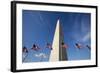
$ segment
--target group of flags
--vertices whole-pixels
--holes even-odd
[[[83,46],[83,45],[79,43],[75,43],[75,47],[79,49],[82,49],[80,48],[87,47],[90,51],[91,47],[88,45]],[[37,44],[33,44],[31,50],[37,51],[41,49],[40,48]],[[67,49],[68,47],[68,45],[63,42],[62,41],[61,46],[63,49]],[[49,43],[47,43],[46,46],[46,48],[53,50],[52,45]],[[23,52],[28,53],[28,49],[24,46],[23,48]]]
[[[24,46],[22,50],[23,53],[26,53],[26,55],[24,56],[22,61],[24,62],[28,55],[29,51],[29,50],[33,50],[36,51],[40,50],[40,48],[37,44],[33,44],[31,49],[28,49],[28,48]],[[40,54],[36,54],[33,56],[40,58],[42,60],[40,60],[41,62],[44,58],[48,58],[48,56],[47,55],[43,53],[38,53]],[[52,50],[52,47],[50,43],[47,43],[46,48],[48,48]]]
[[[78,49],[86,48],[87,47],[90,51],[91,49],[91,47],[89,45],[85,45],[85,47],[83,44],[79,43],[75,43],[75,47]],[[36,54],[33,56],[40,58],[40,62],[41,61],[45,58],[49,58],[47,57],[49,56],[43,53],[38,53],[40,54]],[[24,62],[28,54],[29,53],[29,49],[28,48],[24,46],[22,50],[22,52],[27,54],[23,59],[23,63]],[[41,49],[37,44],[33,44],[31,49],[30,50],[32,50],[37,51]],[[64,49],[70,48],[68,46],[68,45],[63,42],[61,44],[61,48]],[[49,42],[48,44],[47,42],[46,47],[47,48],[51,50],[53,50],[52,46]]]
[[[88,45],[83,45],[79,43],[75,43],[76,47],[76,48],[81,49],[85,47],[89,49],[90,51],[91,47]]]
[[[92,48],[88,45],[84,45],[80,43],[75,43],[75,47],[79,49],[86,48],[88,48],[90,50]],[[62,48],[67,49],[68,47],[68,45],[63,42],[62,43]]]
[[[37,44],[33,44],[31,50],[37,51],[41,49],[40,48]],[[48,48],[52,50],[53,49],[51,44],[49,43],[47,43],[46,46],[46,48]],[[25,53],[28,53],[28,48],[27,48],[24,46],[22,51]]]

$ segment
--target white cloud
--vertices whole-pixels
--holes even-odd
[[[40,57],[44,58],[48,58],[48,56],[47,55],[43,53],[38,53],[40,54],[34,54],[35,57],[42,58]]]

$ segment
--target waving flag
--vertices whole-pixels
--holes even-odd
[[[33,44],[32,48],[30,49],[37,51],[40,49],[36,44]]]
[[[66,49],[67,47],[68,49],[68,45],[66,45],[63,41],[62,43],[62,48]]]
[[[25,53],[28,53],[28,49],[25,47],[24,46],[22,51]]]
[[[46,48],[48,48],[52,50],[52,45],[49,43],[47,43]]]
[[[81,44],[77,43],[75,44],[78,49],[81,49],[82,48]]]
[[[85,46],[90,50],[92,48],[88,45]]]

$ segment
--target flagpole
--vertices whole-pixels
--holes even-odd
[[[28,55],[28,52],[27,54],[22,61],[23,62],[24,62]]]

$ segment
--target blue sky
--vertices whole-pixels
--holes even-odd
[[[23,10],[22,15],[22,21],[23,19],[22,24],[23,28],[22,29],[22,46],[26,46],[27,47],[29,51],[28,55],[25,60],[25,62],[37,62],[42,60],[43,61],[49,61],[50,52],[51,50],[47,48],[45,48],[47,43],[48,43],[48,42],[52,44],[55,30],[57,21],[59,17],[59,19],[62,27],[62,30],[64,35],[64,39],[65,43],[69,46],[68,47],[66,50],[69,62],[71,60],[83,60],[90,59],[91,55],[90,50],[87,48],[83,46],[87,45],[91,45],[91,39],[90,35],[91,31],[90,32],[91,23],[89,22],[91,22],[90,18],[91,20],[91,15],[88,13],[82,13],[66,12],[58,12],[42,11],[27,10]],[[30,49],[34,43],[38,45],[41,49],[38,52],[31,50]],[[37,53],[39,55],[41,53],[48,55],[47,58],[43,58],[45,59],[36,56]],[[76,48],[75,43],[81,43],[83,47],[79,50],[80,49]],[[23,54],[24,56],[24,53]]]

